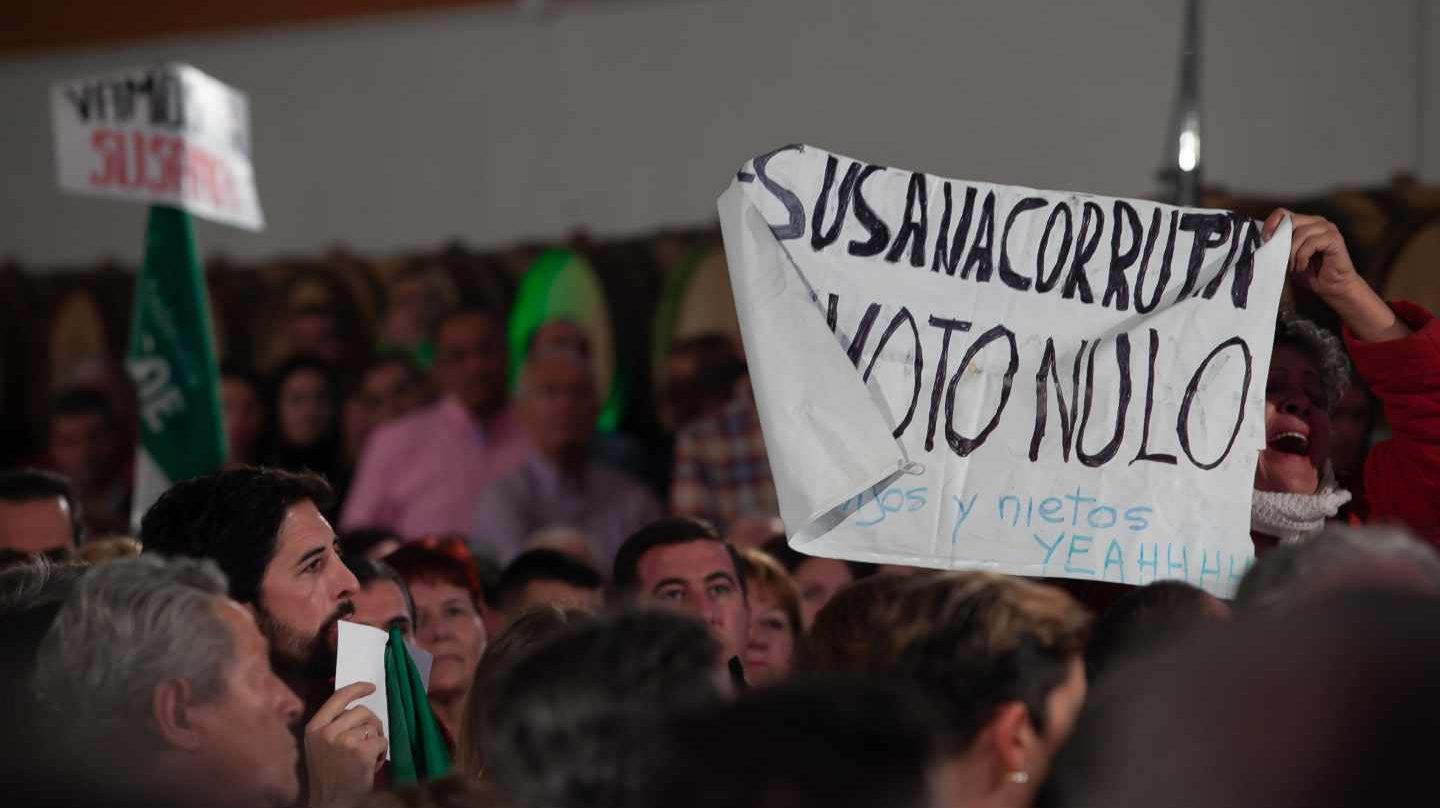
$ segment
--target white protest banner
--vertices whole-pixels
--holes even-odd
[[[1289,221],[1264,245],[1258,223],[1224,211],[1184,209],[1148,202],[952,180],[873,165],[796,144],[759,157],[746,165],[718,202],[732,283],[765,442],[790,542],[809,554],[855,560],[1140,584],[1177,577],[1221,595],[1230,593],[1253,557],[1248,509],[1257,455],[1264,442],[1264,388],[1290,237]]]
[[[244,95],[188,65],[170,63],[148,68],[120,70],[100,76],[62,82],[50,89],[59,186],[63,191],[175,206],[208,219],[253,230],[264,228],[250,157],[248,104]]]

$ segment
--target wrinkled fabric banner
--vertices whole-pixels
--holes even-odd
[[[1252,560],[1249,506],[1257,453],[1264,445],[1264,389],[1290,237],[1289,221],[1265,244],[1258,223],[1230,212],[947,179],[870,164],[795,144],[756,158],[744,166],[718,202],[735,301],[770,463],[791,545],[809,554],[862,561],[1140,584],[1178,578],[1228,596]]]

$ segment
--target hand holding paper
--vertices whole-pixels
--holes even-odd
[[[375,686],[365,682],[357,682],[336,691],[306,726],[304,745],[309,783],[308,805],[312,808],[353,808],[373,789],[374,775],[384,760],[388,744],[379,718],[369,708],[349,705],[376,692]]]

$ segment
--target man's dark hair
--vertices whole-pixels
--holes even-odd
[[[529,584],[536,581],[555,581],[586,590],[599,590],[603,583],[601,575],[588,565],[569,555],[551,549],[533,549],[516,556],[502,572],[494,593],[493,605],[503,610],[513,607]]]
[[[685,711],[709,706],[719,699],[715,676],[719,648],[704,624],[687,616],[659,609],[621,612],[576,627],[534,649],[503,674],[493,697],[484,706],[482,744],[486,778],[492,780],[509,808],[627,808],[637,805],[664,765],[663,723]]]
[[[639,562],[644,555],[655,548],[698,541],[712,541],[724,545],[734,566],[737,579],[743,595],[747,585],[744,577],[743,564],[733,547],[722,539],[713,526],[702,520],[686,517],[668,517],[651,523],[631,535],[620,548],[616,555],[612,578],[612,586],[616,594],[623,598],[635,597],[639,584],[638,573]]]
[[[1109,606],[1095,623],[1086,650],[1087,671],[1092,682],[1116,666],[1156,652],[1188,636],[1190,632],[1223,620],[1220,603],[1201,589],[1181,581],[1158,581],[1132,589]]]
[[[90,387],[81,386],[68,389],[60,393],[54,398],[50,410],[52,421],[59,418],[93,414],[98,414],[108,421],[113,421],[114,409],[108,396],[100,390]]]
[[[795,575],[802,564],[818,557],[804,554],[790,547],[784,534],[778,534],[766,540],[761,549],[780,562],[791,575]],[[870,563],[842,560],[849,570],[853,580],[857,581],[874,575],[878,569],[877,565]]]
[[[926,705],[901,690],[857,682],[797,682],[754,691],[734,703],[676,721],[667,747],[673,753],[647,806],[654,808],[683,805],[693,808],[799,808],[803,806],[919,808],[931,804],[930,776],[939,759],[936,731]]]
[[[0,501],[22,503],[61,498],[66,504],[71,524],[72,537],[75,544],[79,545],[84,540],[84,523],[80,505],[68,480],[63,476],[55,473],[32,468],[23,468],[0,472]]]
[[[148,509],[141,522],[140,538],[147,553],[213,559],[229,581],[230,597],[242,603],[259,605],[259,585],[274,554],[277,536],[288,509],[307,500],[322,511],[329,506],[334,493],[325,479],[310,473],[295,473],[260,467],[245,467],[186,480],[170,488]]]
[[[341,557],[343,562],[356,579],[360,587],[364,588],[376,581],[389,581],[398,587],[412,626],[416,624],[416,613],[411,593],[404,579],[391,567],[383,561],[370,559],[361,554],[342,552]]]

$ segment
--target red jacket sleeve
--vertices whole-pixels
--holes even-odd
[[[1363,469],[1370,520],[1380,522],[1400,522],[1410,527],[1431,543],[1440,545],[1440,321],[1423,308],[1407,302],[1393,302],[1392,309],[1415,332],[1406,338],[1376,343],[1361,342],[1346,328],[1344,335],[1347,348],[1359,374],[1381,402],[1393,436],[1372,448]]]

